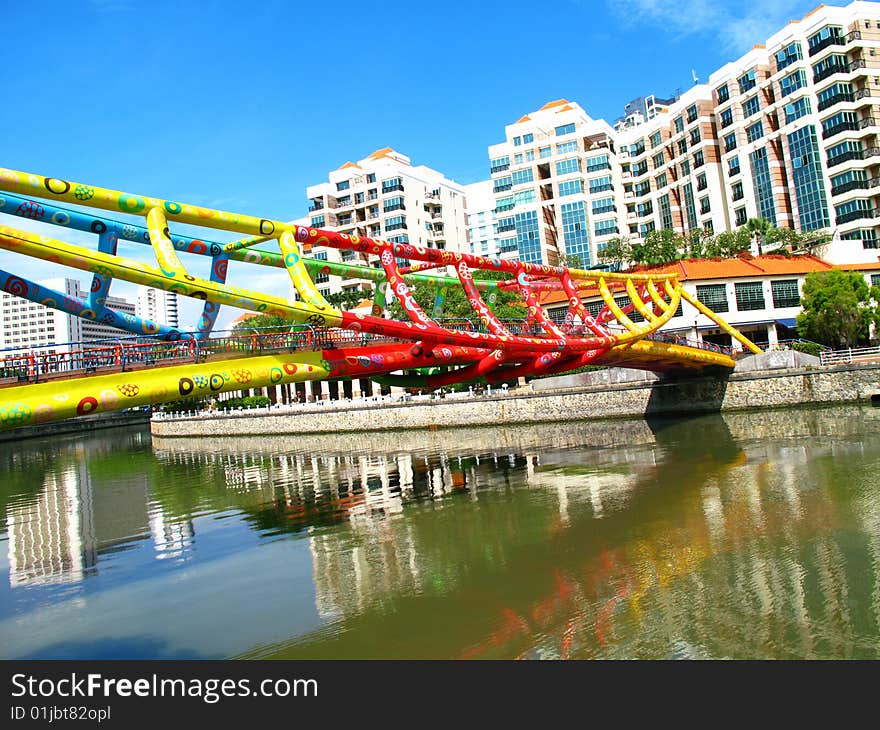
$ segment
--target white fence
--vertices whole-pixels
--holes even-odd
[[[875,347],[855,348],[849,348],[842,350],[831,350],[823,351],[820,355],[821,365],[832,365],[865,362],[875,362],[880,361],[880,346]]]

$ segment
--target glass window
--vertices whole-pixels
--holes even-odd
[[[790,123],[810,113],[811,110],[809,100],[806,96],[792,103],[785,105],[784,109],[785,113],[786,123]]]
[[[750,311],[765,309],[765,302],[762,282],[739,282],[734,284],[737,307],[738,311]]]
[[[602,177],[596,178],[589,180],[589,189],[591,193],[600,192],[613,189],[611,176],[604,176]]]
[[[562,175],[576,172],[580,172],[580,160],[577,158],[571,158],[569,159],[560,161],[556,163],[556,175]]]
[[[509,156],[505,156],[497,158],[490,160],[490,172],[493,173],[505,171],[509,168],[510,164],[510,160]]]
[[[319,216],[311,217],[310,221],[311,227],[318,228],[323,228],[325,225],[325,218],[324,214]]]
[[[763,125],[760,121],[746,128],[746,136],[748,142],[753,142],[759,139],[763,136]]]
[[[397,210],[404,209],[404,197],[396,196],[383,201],[383,210],[386,212]]]
[[[539,158],[549,158],[552,154],[551,147],[549,146],[539,148]]]
[[[665,163],[664,154],[661,152],[653,156],[652,160],[654,169],[658,169],[662,167]]]
[[[586,172],[594,172],[605,169],[611,169],[609,157],[606,153],[602,155],[586,159]]]
[[[717,313],[729,312],[729,307],[726,288],[725,284],[713,284],[709,285],[697,285],[696,290],[697,299],[714,312]]]
[[[661,145],[661,138],[662,136],[660,131],[657,131],[650,136],[649,140],[652,148],[655,148]]]
[[[522,141],[520,136],[516,136],[513,138],[513,142],[514,146],[521,146],[522,142]]]
[[[595,214],[614,212],[615,208],[614,200],[611,196],[606,198],[597,199],[592,201],[592,212]]]
[[[729,100],[729,91],[727,83],[716,89],[716,93],[718,100],[719,105]]]
[[[745,225],[747,220],[747,216],[745,207],[735,209],[735,224],[739,226]]]
[[[739,85],[740,93],[745,93],[756,86],[756,74],[754,69],[752,69],[738,79]]]
[[[523,154],[519,153],[514,155],[514,164],[522,164],[523,162]]]
[[[534,137],[533,133],[528,133],[523,135],[523,143],[526,144],[532,143],[534,139]]]
[[[699,143],[701,139],[701,135],[699,127],[690,130],[690,139],[691,147]]]
[[[704,165],[704,154],[702,150],[698,150],[694,155],[693,159],[694,161],[694,168],[696,169]]]
[[[803,57],[800,43],[795,42],[776,53],[777,72],[782,70]]]
[[[760,103],[758,95],[756,94],[745,101],[742,105],[742,107],[744,118],[747,118],[760,111]]]
[[[680,133],[684,130],[684,125],[683,118],[680,116],[674,120],[674,125],[675,133]]]
[[[737,145],[736,135],[735,131],[723,137],[725,148],[725,152],[729,152],[735,149]]]
[[[795,307],[800,305],[800,299],[798,289],[798,283],[796,279],[780,280],[771,281],[772,298],[774,307],[778,308]]]
[[[805,86],[806,84],[806,75],[804,70],[798,70],[793,73],[781,79],[780,82],[781,95],[784,97]]]
[[[577,179],[573,179],[560,182],[559,187],[559,196],[562,197],[570,195],[582,193],[583,191],[583,185],[581,180]]]
[[[667,177],[666,173],[662,173],[656,177],[656,185],[659,190],[664,187],[668,184]]]
[[[565,154],[577,151],[577,141],[575,140],[557,144],[556,149],[557,154]]]
[[[350,188],[350,181],[346,180],[347,181],[342,181],[337,183],[336,186],[337,191],[341,191],[346,190]]]
[[[733,123],[733,113],[732,108],[727,108],[720,113],[720,124],[722,128],[726,127]]]
[[[555,132],[556,136],[562,136],[576,132],[575,131],[575,123],[571,123],[555,127]]]
[[[617,224],[615,218],[605,220],[595,221],[594,227],[595,235],[599,236],[606,235],[618,232]]]
[[[534,178],[533,171],[530,167],[525,169],[513,171],[511,175],[512,182],[515,186],[523,183],[532,182]]]
[[[696,105],[692,105],[686,109],[687,123],[692,123],[697,120],[698,114],[697,107]]]

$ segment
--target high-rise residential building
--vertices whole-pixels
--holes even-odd
[[[88,320],[3,292],[0,297],[0,350],[27,350],[34,347],[50,347],[56,352],[67,351],[66,343],[87,342],[103,339],[124,336],[128,333],[101,323]],[[76,279],[62,278],[38,282],[69,297],[84,299],[88,296]],[[121,297],[107,296],[107,306],[123,314],[135,315],[135,304]]]
[[[506,127],[505,142],[488,147],[501,248],[529,261],[556,262],[561,254],[578,255],[583,263],[593,263],[610,236],[625,235],[638,240],[653,230],[672,229],[679,233],[733,230],[758,217],[803,232],[824,229],[833,239],[819,253],[832,262],[875,262],[880,254],[880,52],[880,3],[858,1],[841,8],[821,6],[800,20],[792,22],[743,56],[710,75],[708,84],[699,84],[670,100],[643,96],[631,102],[615,127],[589,117],[579,105],[562,100],[549,103]]]
[[[618,213],[624,206],[624,182],[616,140],[617,133],[606,121],[591,119],[579,105],[560,99],[527,114],[505,128],[505,141],[489,147],[490,169],[495,199],[498,246],[503,255],[529,262],[555,264],[562,260],[587,266],[595,261],[595,245],[619,233]]]
[[[467,239],[469,246],[469,253],[480,256],[494,256],[500,254],[495,227],[496,216],[495,209],[495,200],[492,190],[493,183],[490,179],[465,186],[467,222]]]
[[[410,158],[389,148],[383,148],[356,163],[348,162],[329,174],[329,181],[307,187],[310,208],[309,225],[318,228],[419,246],[467,252],[467,237],[465,213],[465,187],[445,178],[442,173],[425,166],[411,166]],[[344,279],[324,273],[316,278],[315,285],[325,294],[356,288],[369,289],[370,283],[363,280]],[[364,256],[353,251],[314,247],[311,253],[312,257],[345,262],[369,263],[378,266],[378,258],[373,256],[367,262]]]
[[[178,327],[179,323],[177,294],[139,285],[136,303],[136,316],[173,327]]]

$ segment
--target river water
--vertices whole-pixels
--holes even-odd
[[[880,658],[880,408],[838,408],[707,416],[682,420],[581,422],[538,426],[440,430],[410,434],[194,440],[152,438],[145,427],[0,444],[0,657],[22,658]]]

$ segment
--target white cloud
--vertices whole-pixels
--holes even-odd
[[[704,34],[714,34],[722,50],[728,53],[740,54],[761,43],[793,19],[799,19],[817,4],[811,0],[764,0],[759,3],[745,3],[738,0],[721,2],[717,0],[679,0],[675,3],[664,0],[613,0],[609,5],[622,22],[630,26],[650,26],[658,32],[680,38],[691,35]]]

